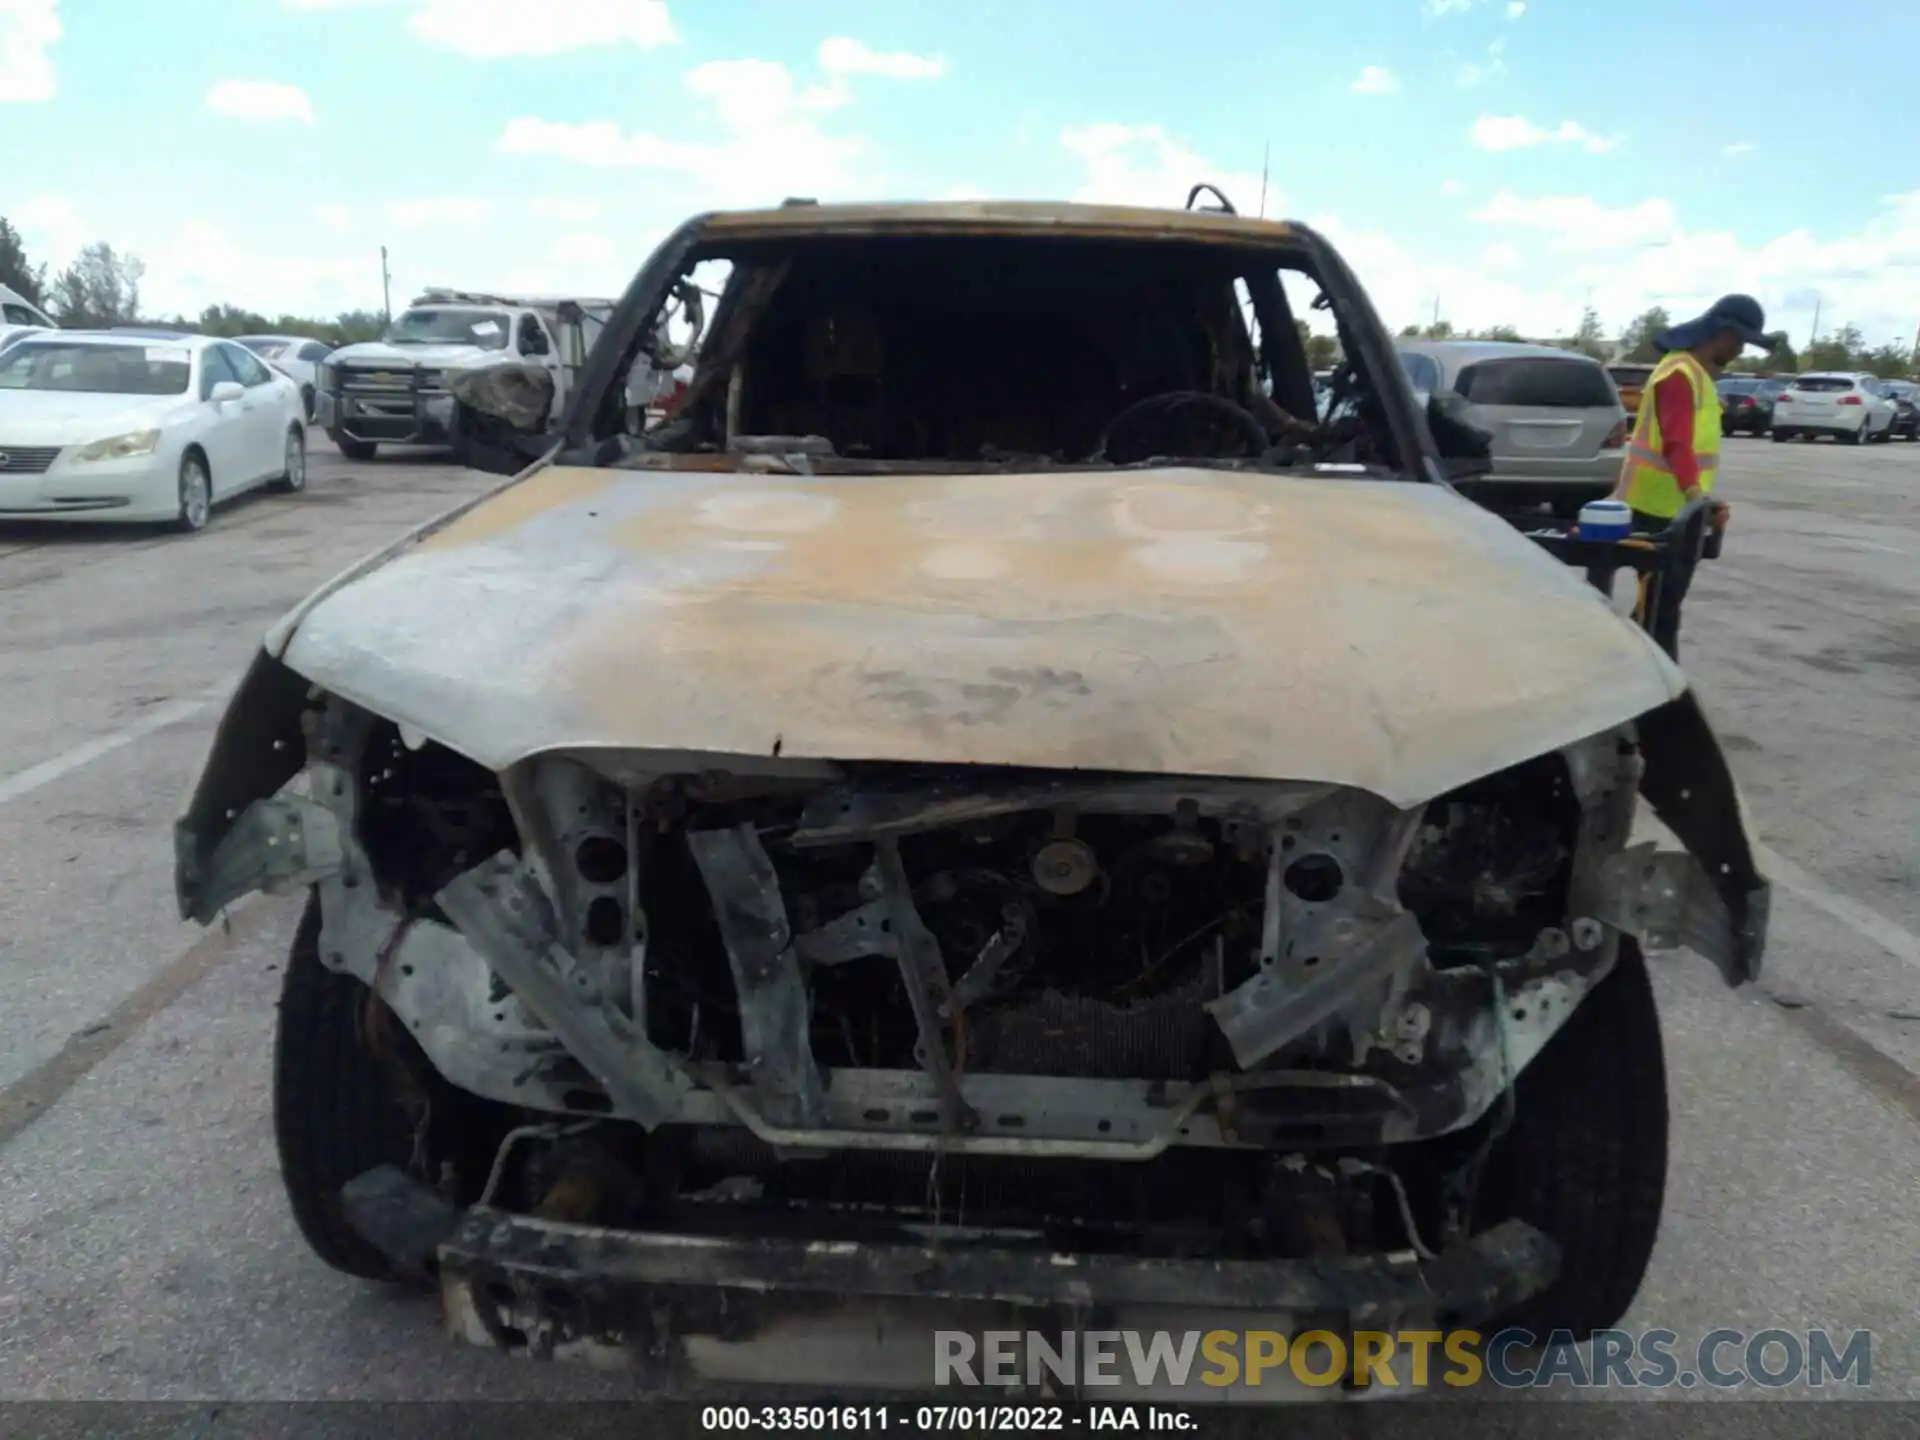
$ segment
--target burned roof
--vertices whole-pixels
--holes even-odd
[[[701,240],[710,243],[873,236],[1062,237],[1096,239],[1167,240],[1256,247],[1312,244],[1319,238],[1297,224],[1201,210],[1023,201],[952,201],[825,205],[803,203],[762,210],[719,212],[704,219]]]

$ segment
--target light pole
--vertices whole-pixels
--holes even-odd
[[[391,326],[390,279],[388,264],[388,249],[383,245],[380,249],[383,291],[383,309],[384,321],[387,325]]]

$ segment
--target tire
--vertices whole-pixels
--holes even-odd
[[[278,1014],[273,1064],[273,1120],[283,1182],[297,1227],[313,1252],[331,1268],[368,1280],[396,1280],[394,1268],[347,1220],[340,1196],[345,1183],[382,1164],[407,1165],[412,1153],[412,1126],[393,1089],[389,1071],[365,1044],[366,1021],[376,1010],[392,1016],[357,977],[328,970],[318,957],[321,915],[317,895],[311,894],[288,957]]]
[[[300,392],[303,408],[303,419],[310,424],[314,416],[316,398],[314,388],[310,385],[303,385]]]
[[[196,534],[206,529],[212,517],[211,477],[205,458],[196,450],[189,450],[182,456],[177,479],[177,506],[172,528],[182,534]]]
[[[1771,437],[1774,443],[1785,443],[1792,437],[1792,432],[1779,428],[1775,428],[1772,432]]]
[[[1862,426],[1848,434],[1847,443],[1854,446],[1860,446],[1868,443],[1867,426],[1863,420]]]
[[[369,461],[375,458],[377,451],[377,443],[358,440],[337,431],[328,431],[329,438],[343,456],[350,461],[361,462]]]
[[[1668,1167],[1669,1101],[1658,1010],[1639,944],[1623,937],[1617,964],[1518,1079],[1514,1125],[1495,1147],[1480,1199],[1491,1220],[1517,1218],[1538,1226],[1562,1246],[1562,1270],[1554,1284],[1501,1321],[1527,1328],[1542,1342],[1555,1330],[1569,1330],[1577,1342],[1619,1323],[1639,1290],[1659,1234]]]
[[[271,489],[281,493],[297,493],[304,490],[306,485],[306,458],[304,429],[300,425],[289,426],[285,443],[285,468],[280,476],[271,482]]]

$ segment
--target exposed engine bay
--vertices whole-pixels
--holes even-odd
[[[337,699],[307,712],[311,799],[288,796],[256,806],[227,848],[306,859],[297,876],[318,882],[323,960],[365,982],[391,1009],[441,1078],[504,1107],[489,1144],[519,1111],[583,1122],[606,1187],[594,1220],[659,1223],[699,1195],[703,1222],[752,1230],[802,1206],[864,1234],[880,1219],[1023,1227],[1120,1255],[1311,1255],[1331,1225],[1340,1248],[1428,1251],[1471,1220],[1447,1187],[1483,1158],[1485,1121],[1522,1070],[1614,962],[1627,914],[1678,871],[1624,848],[1642,766],[1630,732],[1603,735],[1407,810],[1334,785],[767,763],[764,775],[632,772],[617,756],[544,757],[501,777]],[[495,1167],[492,1201],[537,1208],[570,1155],[568,1143]],[[1320,1231],[1298,1232],[1302,1206],[1275,1199],[1315,1176],[1337,1176]]]

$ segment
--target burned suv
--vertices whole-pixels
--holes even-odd
[[[1677,665],[1568,567],[1448,483],[1473,435],[1417,403],[1375,311],[1336,252],[1308,228],[1214,212],[973,203],[783,209],[696,217],[647,261],[591,354],[559,433],[493,437],[514,477],[333,581],[275,627],[227,714],[177,837],[182,911],[204,924],[250,890],[311,892],[284,982],[274,1081],[277,1134],[292,1211],[315,1252],[347,1273],[437,1283],[459,1335],[538,1356],[626,1357],[676,1386],[709,1380],[925,1386],[935,1329],[1262,1326],[1342,1332],[1511,1321],[1579,1336],[1622,1317],[1655,1243],[1667,1161],[1667,1084],[1645,950],[1687,945],[1740,985],[1759,967],[1767,902],[1723,755]],[[625,400],[689,274],[728,272],[682,404],[649,426]],[[1321,420],[1298,320],[1312,304],[1346,356]],[[1629,842],[1642,796],[1681,848]]]

